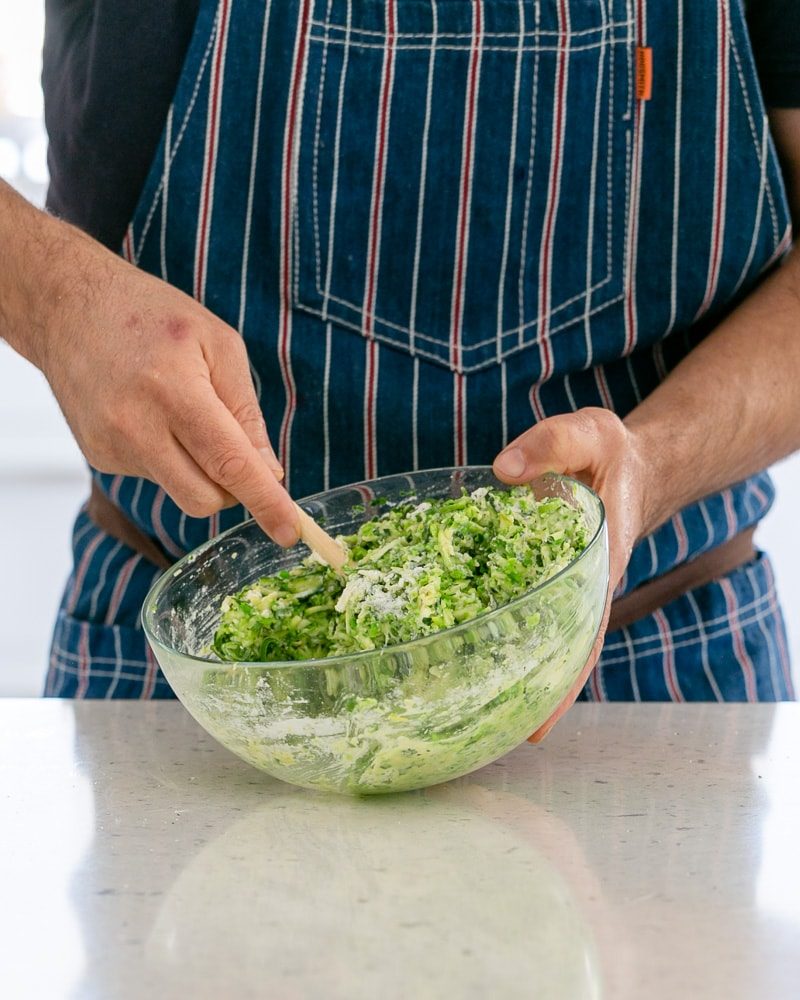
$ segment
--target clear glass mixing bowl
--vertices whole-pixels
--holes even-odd
[[[455,627],[400,645],[319,660],[258,663],[221,663],[206,652],[218,623],[222,598],[262,576],[293,565],[307,554],[303,546],[287,552],[274,544],[252,520],[235,527],[189,554],[157,581],[144,604],[143,625],[150,645],[174,692],[197,721],[224,746],[258,768],[296,785],[354,794],[393,792],[432,785],[467,773],[494,760],[519,744],[549,716],[573,685],[585,663],[599,629],[608,585],[607,533],[602,502],[587,486],[565,477],[547,475],[531,484],[537,496],[560,496],[583,511],[591,539],[583,553],[556,576],[512,602]],[[391,476],[326,492],[304,500],[301,505],[333,534],[353,533],[361,523],[396,503],[453,496],[487,485],[502,487],[488,467],[465,467]]]

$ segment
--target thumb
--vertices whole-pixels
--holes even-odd
[[[616,450],[619,438],[624,438],[625,430],[620,419],[608,411],[598,408],[585,408],[574,413],[552,416],[535,425],[508,445],[495,459],[493,469],[499,479],[510,484],[524,483],[547,472],[563,474],[596,473],[607,460],[610,452]]]

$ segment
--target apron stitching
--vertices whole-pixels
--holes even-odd
[[[605,69],[605,60],[607,49],[603,48],[600,52],[595,100],[595,112],[593,128],[593,145],[589,203],[587,212],[589,233],[587,242],[586,275],[587,288],[591,288],[593,275],[594,255],[595,204],[597,183],[599,136],[601,102]],[[591,292],[587,292],[584,316],[584,335],[586,351],[586,367],[592,363],[593,351],[589,318],[591,303]],[[608,149],[611,149],[612,137],[611,125],[613,118],[613,73],[614,53],[612,48],[610,58],[611,65],[609,78]],[[610,273],[611,238],[610,217],[609,212],[607,235],[607,273]],[[610,157],[607,156],[607,206],[610,206],[611,184]],[[601,14],[605,22],[606,16],[605,0],[600,0]]]
[[[355,328],[362,332],[363,322],[382,325],[405,335],[414,343],[419,338],[444,349],[443,340],[413,328],[387,319],[372,311],[365,311],[363,306],[332,293],[327,285],[331,267],[331,246],[335,225],[330,225],[328,261],[325,290],[321,286],[322,258],[318,224],[314,225],[315,272],[317,277],[315,288],[317,295],[333,302],[357,314],[361,321]],[[608,157],[607,190],[608,194],[607,211],[609,221],[607,225],[607,273],[603,279],[584,289],[550,309],[551,317],[579,301],[588,299],[613,280],[613,190],[611,162]],[[294,302],[297,307],[321,316],[327,321],[330,317],[326,307],[320,312],[305,303],[299,289],[299,252],[295,261]],[[524,333],[539,326],[541,318],[537,317],[526,322],[521,320],[519,326],[507,329],[499,333],[501,338],[516,336],[524,347],[526,343]],[[319,172],[319,142],[322,88],[320,88],[315,129],[312,170],[315,177]],[[496,335],[460,348],[464,354],[482,349],[498,339]],[[608,134],[610,151],[613,138],[613,109],[609,93]],[[625,41],[624,39],[604,38],[594,47],[604,49]],[[331,217],[335,218],[338,185],[334,184],[331,200]],[[335,146],[339,138],[339,118],[342,112],[341,85],[337,114],[337,133]],[[534,87],[538,81],[538,53],[543,50],[539,45],[535,50],[536,61]],[[295,240],[299,240],[299,217],[294,218]],[[314,217],[318,216],[317,193],[314,197]],[[323,40],[326,48],[334,40],[327,37]],[[610,81],[613,77],[614,61],[612,57],[611,64]],[[523,221],[522,236],[523,242],[527,227]],[[524,269],[524,254],[521,250],[520,261]],[[535,118],[532,133],[532,145],[535,138]],[[435,354],[427,354],[434,360],[442,360]],[[610,299],[603,307],[613,304],[617,299]],[[536,106],[534,97],[532,112],[535,117]],[[551,333],[564,328],[560,326],[552,328]],[[570,45],[570,52],[577,51],[578,47]],[[338,168],[338,156],[335,156],[335,168]],[[594,315],[595,310],[591,309],[587,315]],[[343,65],[342,78],[343,83],[345,70]],[[569,324],[574,323],[577,319],[570,319]],[[296,201],[295,212],[299,209]],[[321,42],[316,37],[312,41]],[[336,317],[337,322],[345,322]],[[536,342],[534,337],[529,342]]]
[[[166,258],[166,241],[167,219],[169,199],[169,175],[171,163],[170,157],[171,151],[171,139],[174,108],[170,106],[167,116],[165,130],[165,151],[164,164],[162,176],[163,194],[161,201],[161,225],[159,242],[160,250],[161,279],[168,282],[168,270]]]
[[[626,313],[624,354],[628,355],[633,351],[638,339],[637,280],[639,211],[640,207],[642,156],[646,108],[643,101],[634,101],[630,209],[630,221],[628,227],[629,244],[628,267],[628,299]],[[646,16],[641,0],[637,0],[638,43],[644,45],[646,38]],[[628,64],[629,76],[631,71],[631,60],[629,55]]]
[[[613,161],[618,160],[614,146],[614,112],[616,105],[616,73],[617,51],[614,47],[608,51],[609,71],[609,90],[607,124],[606,189],[607,204],[606,221],[606,275],[609,280],[613,270],[613,256],[614,192]],[[623,207],[623,215],[627,219],[629,207],[626,195]],[[589,288],[588,293],[593,296],[594,289]]]
[[[517,298],[519,327],[518,332],[518,348],[524,344],[525,289],[525,281],[530,211],[533,186],[533,169],[536,153],[536,139],[538,128],[538,108],[540,53],[537,47],[534,57],[530,130],[527,176],[522,228],[520,236],[519,267],[517,286]],[[537,44],[541,9],[537,3],[534,9]]]
[[[238,329],[242,337],[244,333],[246,311],[247,281],[249,274],[249,252],[255,189],[255,181],[258,163],[262,110],[262,104],[267,48],[271,15],[272,0],[267,0],[261,39],[258,76],[256,88],[256,106],[253,126],[249,183],[243,242]],[[251,362],[250,366],[255,382],[258,376]],[[260,402],[260,379],[258,379],[257,396]]]
[[[416,339],[422,339],[443,347],[448,346],[437,338],[374,314],[369,317],[373,322],[405,334]],[[550,310],[550,315],[553,316],[603,287],[613,279],[614,275],[609,273],[603,280],[596,283],[589,289],[585,289]],[[539,325],[540,319],[536,318],[523,323],[519,326],[504,330],[501,334],[503,339],[513,336]],[[328,292],[327,298],[336,303],[362,316],[365,315],[363,307]],[[465,352],[477,350],[496,341],[496,334],[461,349]],[[313,310],[302,298],[296,290],[295,299],[298,308]],[[617,300],[613,299],[600,305],[599,309]],[[321,289],[316,289],[317,293],[322,294]],[[525,346],[527,342],[523,341],[521,346]],[[576,320],[569,320],[570,324]],[[598,310],[593,308],[592,313]],[[325,314],[326,319],[331,318]]]
[[[312,167],[312,205],[314,240],[315,248],[320,248],[321,242],[319,220],[319,159],[318,152],[320,147],[321,125],[321,111],[326,82],[328,53],[328,37],[327,32],[323,44],[323,53],[321,69],[314,136]],[[320,255],[318,251],[315,255],[317,290],[321,285],[321,264]],[[299,264],[295,270],[295,299],[299,298]],[[328,0],[327,17],[330,16],[333,0]],[[299,218],[295,224],[299,230]]]
[[[329,211],[328,228],[328,255],[326,265],[326,276],[322,307],[323,316],[327,321],[329,303],[335,240],[336,212],[338,201],[339,171],[345,85],[349,66],[350,47],[347,43],[344,48],[337,100],[336,126],[333,155],[333,165],[332,188]],[[348,43],[352,17],[352,1],[347,1],[347,30],[346,41]],[[295,292],[295,302],[299,301],[299,287]],[[320,264],[318,259],[316,265],[319,270]],[[320,251],[315,249],[318,258]]]
[[[380,269],[383,214],[391,115],[395,78],[395,54],[396,0],[388,0],[385,11],[386,27],[378,105],[374,149],[366,267],[362,313],[365,322],[362,334],[370,341],[366,344],[363,403],[363,442],[365,479],[374,479],[377,473],[377,444],[375,431],[378,366],[379,361],[372,336],[372,328]]]
[[[472,37],[472,33],[462,32],[396,32],[395,37],[399,39],[409,38],[429,41],[434,38],[453,39],[464,39],[465,44],[460,47],[469,50]],[[506,38],[514,40],[520,37],[560,37],[559,30],[537,30],[517,32],[502,32],[482,31],[482,38]],[[572,32],[572,37],[582,37],[604,32],[607,28],[628,27],[629,19],[619,19],[607,18],[605,22],[601,25]],[[322,28],[329,32],[346,30],[344,26],[337,22],[331,20],[327,13],[325,22],[312,18],[310,22],[312,27]],[[380,38],[384,36],[384,32],[378,30],[354,27],[352,33]]]
[[[210,54],[215,41],[219,20],[219,12],[214,21],[207,46],[196,78],[194,88],[168,163],[171,168],[183,139],[190,119],[195,107]],[[146,237],[149,231],[159,198],[162,194],[163,184],[163,179],[155,192],[139,237],[138,246],[133,256],[133,262],[138,265]]]
[[[502,340],[506,276],[509,252],[510,232],[513,201],[513,183],[519,119],[519,100],[513,101],[506,193],[506,202],[502,252],[497,294],[497,327],[496,338],[497,342],[496,353],[498,362],[502,362]],[[519,96],[522,64],[522,43],[524,35],[525,11],[522,0],[518,0],[518,13],[520,32],[515,64],[515,72],[513,93]]]
[[[604,44],[611,45],[624,44],[626,40],[615,35],[604,42],[595,42],[576,45],[571,48],[571,52],[586,52],[598,49]],[[352,49],[382,50],[383,46],[379,43],[366,43],[352,40],[347,44],[343,38],[328,37],[328,44],[342,46],[348,44]],[[557,53],[561,50],[557,44],[551,45],[523,46],[523,52],[550,52]],[[429,45],[418,44],[398,44],[395,50],[404,52],[413,51],[421,51],[426,53],[429,49]],[[483,45],[483,52],[502,52],[512,54],[516,51],[515,47],[509,46]],[[437,44],[437,51],[465,52],[470,50],[466,44],[457,46],[445,44]],[[318,34],[310,34],[310,41],[319,43],[324,39]]]
[[[304,0],[295,39],[284,135],[282,190],[280,261],[281,282],[280,329],[278,344],[278,359],[286,397],[279,441],[280,459],[286,471],[286,487],[290,487],[291,467],[291,433],[296,401],[296,388],[292,366],[291,345],[291,305],[292,255],[294,251],[292,236],[292,201],[297,199],[297,186],[296,167],[304,104],[304,84],[308,61],[310,0]]]
[[[421,147],[420,179],[418,192],[415,246],[409,313],[409,346],[412,352],[416,349],[415,335],[418,288],[427,179],[428,156],[434,74],[435,70],[436,46],[438,23],[438,10],[436,0],[432,0],[431,8],[433,25],[427,71],[425,109]],[[418,446],[414,430],[414,442],[415,454],[418,458]],[[415,458],[413,468],[418,468]],[[418,379],[418,369],[414,374]],[[413,417],[416,421],[416,410]]]
[[[206,120],[206,129],[202,179],[200,188],[198,212],[199,223],[196,233],[194,280],[194,298],[204,304],[211,228],[213,216],[216,170],[218,151],[221,111],[226,65],[228,30],[230,18],[230,0],[222,0],[220,8],[220,21],[215,43]]]
[[[684,32],[683,8],[680,4],[678,8],[677,39],[677,70],[675,112],[675,127],[673,185],[673,218],[671,268],[670,316],[665,336],[669,335],[674,329],[677,320],[678,262],[679,230],[681,194],[681,168],[682,116],[683,64]]]
[[[550,378],[554,368],[554,361],[550,339],[550,297],[552,293],[552,266],[555,229],[560,201],[561,180],[568,109],[567,102],[571,38],[571,25],[567,0],[559,0],[558,14],[559,26],[563,33],[563,40],[556,59],[553,117],[547,198],[539,254],[538,296],[537,305],[540,323],[538,342],[540,362],[540,373],[529,394],[530,404],[537,420],[543,420],[545,415],[540,398],[540,386]]]
[[[626,60],[628,105],[625,117],[626,122],[632,119],[632,110],[630,104],[630,97],[633,92],[632,65],[632,50],[634,43],[636,24],[633,8],[633,0],[625,0],[626,12],[627,17],[625,24],[627,29],[625,42],[628,52],[628,56]]]
[[[758,197],[755,222],[749,252],[731,297],[735,297],[746,279],[752,265],[761,232],[763,212],[765,188],[768,183],[767,170],[769,147],[769,137],[768,118],[764,116],[762,149],[759,159],[761,167],[761,183]]]
[[[370,338],[397,349],[406,347],[385,334],[378,332],[373,332]],[[621,301],[625,298],[625,294],[621,292],[618,296],[597,305],[591,310],[591,315],[598,313]],[[551,337],[568,329],[582,320],[582,315],[566,321],[552,328],[550,332]],[[337,316],[334,324],[357,332],[363,336],[363,329],[361,325]],[[423,357],[433,362],[442,362],[441,356],[417,346],[413,355]],[[320,309],[302,303],[299,307],[303,312],[313,315],[328,322],[330,318],[325,316]],[[488,362],[481,362],[471,365],[462,365],[462,370],[465,374],[481,370],[494,362],[491,358]],[[509,357],[525,349],[531,349],[536,346],[536,341],[531,341],[508,350],[504,357]]]
[[[465,100],[465,125],[462,146],[461,177],[453,278],[452,283],[450,361],[454,370],[453,383],[454,465],[460,466],[466,463],[467,443],[465,413],[467,403],[464,376],[460,372],[462,356],[461,343],[466,276],[469,263],[470,221],[474,176],[474,161],[475,139],[479,110],[480,80],[482,61],[482,0],[477,0],[473,5],[473,39],[470,53]]]
[[[736,64],[738,78],[745,106],[755,152],[761,163],[761,144],[753,114],[748,85],[743,71],[738,43],[735,33],[729,23],[728,28],[730,48]],[[773,230],[773,236],[776,247],[779,241],[779,235],[777,215],[771,182],[767,173],[766,178],[766,194],[770,208]],[[768,118],[764,115],[765,128],[768,136]]]

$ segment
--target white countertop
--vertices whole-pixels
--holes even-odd
[[[217,746],[177,704],[0,701],[0,993],[9,998],[301,998],[611,998],[796,999],[800,987],[800,706],[577,706],[541,747],[526,746],[468,778],[430,790],[382,799],[353,800],[300,791],[262,775]]]

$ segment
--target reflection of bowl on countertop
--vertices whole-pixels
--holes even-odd
[[[205,814],[223,832],[200,847],[188,846],[182,869],[161,901],[144,943],[145,967],[157,982],[180,991],[188,966],[210,996],[344,997],[540,997],[596,1000],[604,992],[599,956],[583,886],[572,884],[539,836],[542,817],[539,806],[503,791],[500,771],[481,784],[483,776],[393,801],[314,797],[276,786],[268,800],[255,807],[229,786],[222,795],[212,785]],[[245,813],[221,818],[226,807],[239,800]],[[476,804],[472,790],[485,793]]]
[[[184,558],[155,584],[144,605],[143,618],[147,638],[168,680],[188,711],[220,742],[248,762],[284,780],[304,786],[358,794],[396,791],[427,786],[470,772],[509,751],[537,728],[563,699],[584,666],[600,625],[608,583],[607,535],[602,504],[595,494],[579,481],[549,475],[531,484],[538,496],[560,496],[583,511],[591,541],[581,555],[554,577],[513,601],[463,624],[401,645],[318,660],[260,663],[219,663],[204,655],[218,622],[221,599],[250,582],[298,562],[301,552],[281,550],[251,521],[231,529]],[[488,467],[424,471],[337,489],[310,498],[301,505],[331,532],[348,534],[389,504],[446,497],[497,483]]]

